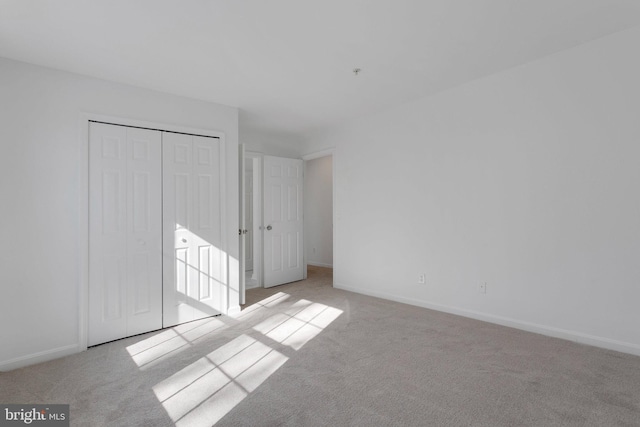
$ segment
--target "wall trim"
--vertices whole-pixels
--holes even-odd
[[[252,289],[263,288],[256,282],[252,282],[251,284],[247,285],[246,286],[246,290]]]
[[[0,362],[0,372],[4,372],[20,368],[31,365],[48,361],[73,354],[80,352],[78,343],[39,352]]]
[[[315,159],[323,157],[331,156],[333,155],[335,150],[334,148],[329,148],[331,149],[327,149],[307,154],[302,156],[302,160],[306,161]]]
[[[320,267],[329,268],[333,268],[333,264],[322,263],[309,261],[308,260],[307,265]]]
[[[239,305],[231,307],[227,310],[227,316],[231,316],[232,317],[240,313],[241,311],[241,306]]]
[[[583,344],[640,356],[640,345],[587,334],[575,331],[552,327],[471,310],[428,302],[422,300],[412,299],[384,292],[374,291],[346,285],[334,282],[334,288],[411,305],[433,310],[452,314],[526,331]]]

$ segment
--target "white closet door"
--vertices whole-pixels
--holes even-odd
[[[303,179],[303,160],[283,158],[271,156],[264,156],[264,169],[263,173],[264,197],[264,287],[270,287],[303,279],[303,255],[302,248],[303,230],[302,201]]]
[[[91,122],[89,148],[89,225],[90,229],[89,256],[89,313],[88,346],[160,328],[162,323],[161,264],[161,243],[162,239],[161,212],[161,136],[159,132]]]
[[[127,336],[129,336],[162,328],[162,194],[161,155],[162,151],[161,132],[130,128],[127,131],[128,155],[128,188],[127,255],[128,259],[127,280],[127,301],[128,313]]]
[[[163,266],[164,282],[163,305],[164,309],[163,326],[167,327],[221,313],[225,294],[226,272],[225,257],[222,249],[220,174],[220,142],[218,138],[202,137],[167,132],[163,134],[163,203],[164,261]]]

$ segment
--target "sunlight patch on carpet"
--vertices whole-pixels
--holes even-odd
[[[243,309],[242,311],[231,316],[229,316],[238,320],[246,320],[251,317],[263,311],[267,308],[272,308],[285,301],[290,298],[289,294],[283,292],[279,292],[254,304],[250,306]]]
[[[343,313],[341,310],[318,303],[311,303],[310,301],[302,300],[298,302],[304,302],[309,303],[296,307],[297,310],[288,310],[284,313],[279,313],[270,317],[254,327],[255,330],[260,332],[271,339],[277,342],[298,350],[322,331],[327,326]]]
[[[242,335],[190,365],[153,387],[156,396],[177,426],[209,426],[216,422],[254,390],[289,359],[285,355],[246,335]]]
[[[214,332],[224,330],[228,326],[218,318],[207,318],[201,320],[187,323],[164,330],[150,337],[129,346],[126,349],[132,359],[141,369],[145,369],[191,346],[196,342]]]
[[[193,427],[210,426],[216,423],[257,388],[290,359],[283,352],[292,355],[291,349],[297,351],[319,334],[344,312],[326,305],[302,299],[254,326],[251,335],[242,334],[209,353],[154,386],[153,391],[175,425]],[[235,318],[245,321],[257,312],[272,308],[289,298],[289,294],[279,293],[251,306]],[[173,336],[169,333],[149,343],[150,349],[141,344],[131,349],[130,354],[135,358],[156,347],[175,340],[175,345],[187,341],[184,334],[177,334]]]

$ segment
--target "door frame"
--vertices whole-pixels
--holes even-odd
[[[254,270],[258,283],[258,287],[263,287],[263,280],[262,231],[262,210],[263,198],[262,181],[263,153],[248,151],[244,153],[246,159],[252,159],[253,163],[253,181],[252,185],[253,197],[253,224],[251,224],[253,235],[253,248]]]
[[[239,171],[240,192],[239,201],[241,205],[240,209],[241,221],[244,222],[244,203],[246,191],[246,186],[244,182],[244,168],[245,160],[252,159],[253,163],[253,224],[250,225],[253,233],[253,243],[254,273],[258,283],[258,287],[263,287],[263,258],[262,249],[263,229],[262,231],[263,213],[262,208],[263,204],[262,177],[263,159],[264,155],[263,153],[241,149],[241,155]],[[240,239],[240,268],[239,272],[240,278],[241,288],[240,300],[244,303],[246,295],[245,266],[245,260],[246,240],[243,234]],[[243,228],[248,228],[246,223]]]
[[[171,132],[185,133],[219,138],[221,145],[221,177],[221,200],[227,200],[226,191],[227,186],[226,177],[226,154],[225,133],[216,130],[190,127],[157,122],[153,122],[87,112],[80,112],[78,122],[79,154],[79,187],[80,191],[79,202],[79,238],[78,242],[80,262],[78,297],[79,326],[78,331],[78,350],[83,351],[87,350],[88,338],[89,250],[89,121],[95,121],[131,127],[139,127]],[[226,209],[221,209],[222,244],[224,253],[228,253]],[[230,262],[227,254],[226,265],[226,278],[227,282],[226,293],[224,300],[226,312],[229,308],[229,290]]]
[[[239,304],[241,305],[245,304],[246,282],[245,272],[246,266],[246,237],[245,233],[246,225],[246,209],[245,196],[246,192],[245,173],[245,156],[246,144],[238,144],[238,173],[239,195],[238,201],[239,203],[239,258],[238,262],[239,268]]]

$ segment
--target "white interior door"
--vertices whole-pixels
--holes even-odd
[[[161,251],[162,247],[161,204],[161,133],[156,131],[96,123],[90,123],[89,158],[89,312],[88,345],[93,345],[157,329],[162,327]]]
[[[271,156],[264,156],[263,182],[264,190],[264,246],[263,250],[264,264],[264,287],[270,287],[303,279],[303,208],[302,201],[303,179],[303,160],[283,158]]]
[[[226,272],[225,257],[222,249],[222,235],[221,218],[222,212],[221,183],[221,146],[219,138],[205,137],[165,132],[163,137],[163,220],[164,240],[163,287],[164,327],[170,326],[218,314],[224,311]]]

